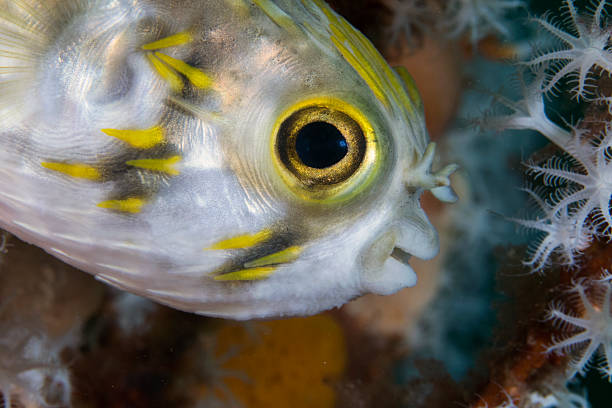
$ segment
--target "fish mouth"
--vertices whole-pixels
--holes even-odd
[[[381,295],[386,295],[391,294],[403,288],[413,286],[416,284],[417,277],[409,262],[413,255],[398,245],[397,242],[398,235],[396,230],[391,229],[378,238],[365,253],[363,259],[365,260],[362,271],[361,280],[364,289],[369,292]]]
[[[413,255],[409,253],[401,248],[395,246],[392,251],[390,255],[390,257],[391,257],[405,265],[409,265],[409,262],[412,256]]]

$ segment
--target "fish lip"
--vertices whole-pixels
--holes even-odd
[[[409,253],[403,249],[399,247],[395,246],[392,251],[390,255],[390,257],[392,257],[398,261],[406,265],[409,265],[409,262],[412,256],[413,255]]]

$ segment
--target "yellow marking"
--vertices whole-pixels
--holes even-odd
[[[386,93],[384,91],[384,87],[375,71],[370,64],[368,60],[356,45],[361,45],[358,36],[359,32],[353,28],[344,20],[335,15],[329,7],[321,2],[314,1],[320,8],[329,20],[332,33],[331,40],[343,56],[360,75],[372,90],[377,98],[387,106],[389,105]],[[346,45],[350,45],[350,50]]]
[[[266,266],[272,265],[292,262],[296,260],[299,256],[302,251],[302,248],[298,246],[292,246],[285,249],[275,253],[270,254],[249,262],[245,263],[244,266],[248,268]]]
[[[72,177],[85,179],[92,180],[101,180],[101,174],[99,170],[91,166],[83,164],[71,164],[56,162],[41,162],[41,166],[47,169],[59,172]]]
[[[270,238],[272,234],[271,230],[267,229],[263,229],[263,230],[254,234],[246,234],[237,236],[224,240],[220,241],[208,248],[208,249],[215,250],[241,249],[253,246],[262,242]]]
[[[350,34],[354,34],[355,30],[350,31],[347,29],[353,29],[343,20],[336,18],[336,24],[331,24],[330,28],[333,34],[332,41],[336,46],[345,58],[361,76],[363,78],[379,100],[389,107],[389,102],[385,86],[382,82],[380,77],[370,64],[368,59],[355,44],[359,42]],[[351,51],[344,46],[344,42],[351,44]]]
[[[182,61],[161,53],[155,51],[154,55],[161,60],[188,78],[191,83],[198,88],[206,88],[211,86],[213,81],[210,77],[200,70],[189,65]]]
[[[398,66],[394,68],[397,73],[404,84],[404,87],[407,93],[408,93],[414,104],[420,107],[422,106],[422,101],[413,78],[408,71],[404,66]]]
[[[259,280],[264,279],[270,276],[276,269],[276,267],[261,267],[257,268],[246,269],[220,275],[214,277],[214,280],[221,281],[242,281]]]
[[[173,166],[181,160],[181,156],[177,155],[164,159],[144,159],[130,160],[126,162],[126,164],[132,166],[149,170],[154,171],[166,173],[170,175],[177,175],[181,173]]]
[[[179,75],[156,57],[152,53],[147,53],[147,57],[150,62],[159,75],[168,82],[173,91],[177,92],[181,92],[183,88],[183,81]]]
[[[276,24],[280,27],[286,30],[295,34],[300,32],[299,26],[295,22],[292,18],[288,15],[279,7],[270,0],[253,0],[254,3]]]
[[[153,42],[143,45],[142,48],[144,50],[154,50],[186,44],[192,41],[193,39],[192,35],[187,32],[182,32],[175,34]]]
[[[106,129],[101,129],[101,131],[109,136],[117,138],[136,148],[143,149],[148,149],[164,142],[163,128],[156,126],[151,128],[142,130],[132,130]]]
[[[345,20],[334,13],[330,7],[320,0],[314,0],[315,3],[328,19],[330,29],[332,33],[331,40],[346,60],[360,75],[372,90],[376,97],[389,107],[392,99],[405,115],[413,114],[415,104],[410,98],[413,94],[413,89],[405,89],[398,78],[399,75],[392,71],[385,60],[367,38],[360,32],[354,28]]]
[[[401,107],[405,108],[405,113],[413,113],[414,109],[413,108],[414,106],[409,97],[405,89],[398,79],[398,75],[394,72],[386,61],[378,51],[366,37],[359,31],[353,28],[344,20],[342,20],[343,24],[354,33],[361,45],[367,50],[369,57],[377,62],[378,66],[382,68],[385,77],[387,81],[387,87],[391,90],[391,94]]]
[[[136,213],[140,212],[142,208],[145,203],[145,201],[139,198],[130,198],[122,200],[109,200],[98,203],[97,206],[102,208],[131,213]]]
[[[336,37],[332,37],[331,40],[343,56],[365,81],[373,92],[377,98],[387,106],[388,106],[388,102],[385,93],[380,87],[376,79],[376,74],[369,70],[360,63],[360,57],[356,56],[341,43]]]

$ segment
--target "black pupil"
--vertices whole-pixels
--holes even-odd
[[[340,161],[347,153],[348,149],[347,143],[341,132],[334,126],[325,122],[312,122],[301,128],[298,132],[296,140],[296,151],[301,161],[307,166],[322,169],[333,165]]]

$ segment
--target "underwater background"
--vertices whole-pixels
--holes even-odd
[[[550,347],[578,332],[566,322],[555,323],[550,314],[557,306],[574,316],[584,316],[571,289],[584,284],[597,312],[605,305],[606,270],[612,268],[612,250],[607,229],[571,254],[577,258],[572,264],[563,258],[566,247],[557,245],[548,259],[532,258],[541,233],[519,220],[535,220],[538,206],[524,189],[550,194],[563,184],[528,168],[563,163],[561,169],[571,169],[577,161],[536,130],[499,119],[515,114],[508,102],[526,99],[525,84],[538,79],[538,69],[527,62],[560,44],[534,18],[544,18],[571,32],[567,4],[573,5],[586,25],[603,3],[601,28],[610,36],[607,15],[612,8],[607,2],[556,0],[541,1],[483,0],[336,0],[329,4],[368,36],[392,65],[403,65],[412,73],[422,94],[431,139],[437,142],[446,162],[459,163],[460,169],[452,180],[460,200],[455,205],[442,205],[426,194],[421,201],[440,234],[442,251],[434,261],[413,263],[420,283],[388,297],[368,295],[339,308],[313,317],[239,322],[198,316],[173,310],[100,284],[92,278],[7,234],[0,239],[0,334],[0,388],[5,406],[26,407],[417,407],[612,407],[612,388],[601,349],[585,368],[574,368],[588,341],[559,351]],[[575,77],[564,77],[541,100],[548,119],[567,132],[578,126],[593,134],[607,164],[610,146],[604,145],[611,115],[605,98],[612,96],[612,83],[601,65],[589,70],[590,94],[575,96]],[[612,324],[603,337],[612,348]]]

